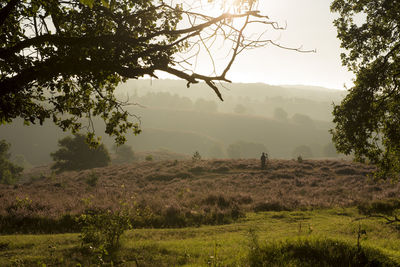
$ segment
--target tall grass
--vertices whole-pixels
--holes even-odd
[[[330,266],[334,267],[339,266],[399,266],[399,263],[395,261],[378,249],[363,246],[359,247],[356,245],[336,239],[330,239],[312,238],[308,237],[276,242],[270,242],[260,245],[254,238],[249,250],[248,261],[249,265],[254,267],[263,266]]]

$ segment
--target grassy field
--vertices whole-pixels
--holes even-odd
[[[114,260],[114,264],[126,266],[249,266],[248,256],[252,242],[252,236],[256,235],[260,244],[275,242],[289,239],[293,241],[306,239],[315,240],[335,239],[341,240],[356,246],[358,229],[365,230],[366,234],[361,237],[360,241],[361,247],[369,247],[376,248],[400,265],[400,232],[382,221],[377,219],[371,219],[355,220],[360,217],[354,208],[336,208],[310,211],[291,211],[248,213],[246,217],[232,224],[217,226],[204,226],[191,228],[171,229],[136,229],[125,232],[121,241],[122,245]],[[12,235],[0,236],[0,266],[40,266],[49,265],[75,266],[80,263],[84,266],[99,263],[92,257],[85,256],[85,251],[80,249],[78,234],[58,234],[56,235]]]
[[[321,265],[334,266],[340,261],[342,266],[378,266],[400,266],[400,231],[395,224],[388,225],[384,219],[373,218],[363,219],[357,207],[380,201],[394,200],[399,211],[400,185],[375,181],[370,177],[375,167],[341,160],[270,160],[266,170],[260,170],[259,160],[245,160],[221,160],[136,162],[131,164],[117,165],[85,171],[56,174],[40,169],[27,173],[21,183],[11,186],[0,184],[0,266],[88,266],[105,264],[127,266],[271,266],[268,262],[274,262],[272,266],[316,266],[321,261],[328,259],[335,264],[327,262]],[[77,218],[94,211],[100,214],[121,214],[121,201],[129,204],[129,220],[133,227],[122,235],[119,249],[113,251],[81,243],[79,232],[82,226]],[[313,259],[307,264],[302,264],[308,252]]]

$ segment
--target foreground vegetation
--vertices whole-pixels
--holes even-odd
[[[89,210],[105,211],[118,209],[121,201],[130,202],[133,208],[141,210],[132,223],[135,228],[146,227],[169,228],[232,223],[248,212],[308,210],[319,208],[327,208],[357,206],[361,203],[375,200],[400,197],[400,185],[376,182],[367,176],[373,171],[373,167],[339,160],[304,160],[300,162],[292,160],[272,160],[268,162],[266,170],[260,170],[260,160],[217,160],[141,162],[106,167],[89,170],[67,172],[60,174],[42,171],[27,173],[19,185],[0,185],[0,232],[4,234],[19,233],[54,233],[77,232],[78,228],[75,223],[75,218]]]
[[[172,266],[176,265],[203,266],[267,266],[264,260],[268,259],[278,265],[287,265],[298,266],[298,260],[307,255],[307,251],[324,251],[324,253],[312,253],[314,263],[325,261],[328,266],[336,266],[328,263],[333,257],[336,262],[346,262],[346,259],[361,260],[367,258],[376,262],[369,266],[400,266],[400,232],[380,219],[355,220],[360,217],[355,208],[336,208],[310,211],[289,211],[250,213],[235,223],[227,225],[174,229],[135,229],[125,232],[121,239],[121,248],[111,257],[99,258],[82,246],[78,234],[36,235],[10,235],[0,236],[0,266],[20,265],[31,266],[44,264],[48,265],[59,264],[67,266],[98,264],[102,261],[125,266]],[[362,234],[357,245],[358,234],[362,232],[367,234]],[[349,266],[365,266],[355,264]],[[299,255],[296,251],[302,251]]]
[[[400,210],[399,185],[376,182],[369,177],[375,167],[338,160],[270,160],[266,170],[260,170],[259,160],[203,160],[197,158],[192,160],[147,162],[140,162],[58,174],[45,169],[37,169],[25,174],[20,184],[0,186],[0,242],[0,266],[16,265],[20,266],[51,265],[74,266],[80,264],[84,266],[105,264],[127,266],[174,266],[178,265],[201,266],[297,266],[301,263],[311,266],[321,263],[327,266],[333,266],[337,263],[347,266],[400,266],[400,238],[398,214]]]

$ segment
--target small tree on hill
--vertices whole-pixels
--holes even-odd
[[[197,151],[195,151],[192,157],[192,161],[197,161],[201,160],[201,156],[199,152]]]
[[[91,169],[91,168],[107,166],[110,160],[110,158],[107,150],[103,144],[100,145],[96,148],[91,148],[86,141],[86,136],[78,134],[73,137],[68,137],[61,139],[58,143],[60,147],[57,151],[51,154],[51,156],[56,163],[51,167],[59,172],[70,170],[78,170]]]
[[[23,170],[23,168],[14,164],[9,160],[10,158],[10,153],[8,152],[11,145],[4,140],[0,140],[0,183],[7,184],[11,184],[15,182],[19,177],[21,173]]]

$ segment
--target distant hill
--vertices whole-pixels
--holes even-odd
[[[130,102],[141,104],[127,107],[130,112],[140,117],[143,131],[139,136],[128,135],[128,144],[136,151],[155,151],[162,149],[191,156],[197,150],[205,158],[226,158],[230,156],[228,152],[231,145],[239,143],[259,148],[249,153],[244,157],[257,157],[266,149],[272,158],[293,158],[295,148],[307,146],[314,158],[327,157],[326,151],[333,149],[329,132],[333,125],[331,121],[332,101],[339,101],[345,92],[318,87],[296,86],[274,86],[263,84],[224,84],[225,88],[221,89],[225,98],[224,102],[219,101],[212,90],[204,84],[196,84],[187,89],[185,81],[171,80],[134,80],[120,86],[117,92],[120,98],[128,98]],[[30,163],[34,165],[48,164],[51,160],[50,153],[57,149],[57,141],[68,134],[55,127],[50,121],[41,126],[24,126],[21,120],[16,120],[13,124],[0,126],[0,139],[5,139],[12,144],[11,151],[14,155],[21,155]],[[100,119],[94,119],[96,133],[101,136],[103,141],[110,149],[113,145],[113,140],[104,134],[104,124]],[[336,156],[331,151],[329,156]]]
[[[248,97],[252,99],[258,99],[261,97],[273,97],[277,96],[286,97],[298,97],[308,99],[324,101],[334,101],[342,99],[346,92],[347,91],[341,90],[331,89],[323,87],[302,85],[281,85],[283,86],[270,85],[262,83],[222,83],[217,85],[220,89],[225,99],[229,99],[233,97]],[[170,93],[193,98],[198,98],[200,97],[208,99],[217,100],[215,93],[205,83],[191,84],[189,88],[187,88],[187,81],[177,80],[160,79],[156,80],[142,79],[137,80],[128,80],[128,82],[119,86],[120,93],[133,93],[136,89],[139,94],[144,94],[147,92],[170,92]]]
[[[297,113],[304,114],[316,120],[332,121],[332,117],[333,103],[339,103],[346,93],[346,91],[330,89],[321,87],[297,85],[293,86],[276,86],[259,83],[224,83],[218,85],[225,101],[221,102],[212,90],[205,83],[193,84],[187,89],[186,82],[178,80],[142,80],[130,80],[126,83],[120,86],[117,93],[123,100],[129,99],[130,101],[138,103],[145,102],[150,106],[152,105],[144,100],[150,94],[159,94],[159,99],[167,93],[178,98],[183,98],[194,103],[199,99],[203,99],[215,102],[220,112],[229,113],[234,113],[240,110],[242,113],[266,117],[273,117],[275,109],[282,108],[291,116]],[[170,108],[178,108],[177,106],[173,107]]]

